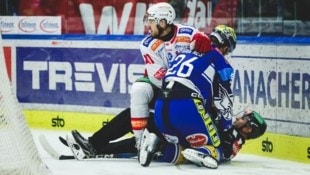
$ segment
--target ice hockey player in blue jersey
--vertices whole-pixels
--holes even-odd
[[[255,138],[263,134],[266,129],[266,124],[260,115],[256,112],[252,111],[237,119],[233,127],[232,116],[232,93],[230,85],[233,74],[233,69],[224,57],[224,55],[234,50],[236,43],[236,36],[232,28],[223,25],[217,27],[211,37],[215,37],[216,47],[212,50],[205,54],[201,54],[192,50],[188,50],[175,57],[163,80],[164,84],[161,92],[155,104],[155,112],[154,117],[156,126],[162,135],[158,136],[145,130],[142,138],[138,155],[139,163],[143,166],[148,166],[156,151],[161,150],[159,161],[170,162],[176,164],[183,163],[186,159],[198,165],[210,168],[217,168],[219,162],[232,158],[236,153],[234,148],[240,149],[245,139]],[[217,125],[213,121],[209,114],[214,106],[216,107]],[[230,139],[228,145],[222,142],[221,134],[223,134],[223,139]],[[239,128],[234,129],[237,124]]]
[[[164,87],[155,104],[155,112],[154,117],[157,128],[161,132],[168,143],[165,147],[165,152],[162,161],[175,162],[183,155],[178,153],[182,148],[196,148],[202,152],[207,151],[213,154],[213,157],[210,156],[211,163],[206,165],[211,168],[213,167],[217,167],[217,160],[218,154],[215,149],[220,146],[220,138],[215,125],[210,117],[205,110],[205,104],[211,104],[213,97],[213,80],[216,72],[221,72],[226,68],[229,75],[234,70],[224,61],[222,54],[215,49],[203,55],[197,52],[193,52],[189,50],[178,55],[174,60],[171,68],[169,68],[164,79]],[[146,163],[148,163],[140,152],[139,160],[144,166],[144,159]]]

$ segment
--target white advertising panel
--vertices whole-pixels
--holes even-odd
[[[310,47],[308,46],[264,45],[239,45],[235,53],[232,57],[231,62],[235,70],[235,76],[233,84],[233,88],[235,96],[234,102],[234,107],[235,111],[239,111],[245,108],[250,107],[255,109],[261,113],[266,117],[269,125],[268,130],[280,133],[285,133],[304,136],[309,135],[310,127],[310,118],[308,117],[310,113],[310,98],[309,94],[310,88]]]
[[[59,16],[0,16],[0,30],[1,30],[3,34],[29,34],[34,35],[32,34],[49,35],[57,35],[61,34],[61,17]]]

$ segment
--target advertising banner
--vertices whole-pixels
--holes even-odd
[[[61,27],[62,29],[61,21],[61,17],[59,16],[0,16],[0,30],[1,30],[3,34],[29,34],[34,35],[32,34],[49,35],[57,35],[61,34]]]
[[[124,108],[129,106],[129,94],[130,84],[143,75],[144,71],[143,60],[140,56],[140,51],[137,49],[121,49],[75,48],[53,48],[31,47],[16,47],[16,74],[17,94],[18,100],[23,103],[58,104],[87,106],[108,107]]]
[[[139,41],[81,40],[35,40],[31,41],[21,40],[15,40],[12,50],[12,83],[16,90],[16,96],[25,109],[84,112],[93,112],[108,113],[117,113],[116,109],[129,108],[131,84],[144,73],[144,64],[139,49]],[[234,114],[248,107],[252,108],[261,113],[268,123],[268,131],[276,133],[289,134],[297,136],[309,136],[310,122],[308,115],[310,107],[310,78],[309,69],[310,53],[309,46],[304,43],[298,44],[245,44],[240,41],[231,57],[231,64],[235,69],[232,87],[234,94]]]
[[[298,47],[283,45],[254,45],[243,45],[236,50],[230,61],[235,69],[235,76],[233,81],[234,103],[234,110],[237,112],[248,107],[253,108],[260,112],[266,119],[268,123],[268,130],[279,133],[296,133],[294,135],[309,136],[310,122],[309,114],[310,106],[310,76],[309,72],[310,68],[310,50],[309,46],[298,45]]]

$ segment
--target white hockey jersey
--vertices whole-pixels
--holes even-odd
[[[159,39],[154,38],[149,35],[145,37],[142,41],[140,45],[140,50],[145,63],[146,73],[149,79],[153,84],[159,88],[161,88],[162,84],[162,80],[165,75],[167,70],[170,66],[170,63],[176,55],[180,53],[182,50],[190,48],[190,43],[193,37],[196,33],[200,31],[192,27],[179,24],[175,24],[175,35],[168,41],[163,41]]]

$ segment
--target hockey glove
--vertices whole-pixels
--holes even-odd
[[[194,46],[193,50],[194,50],[201,53],[205,53],[211,50],[211,41],[209,37],[203,33],[199,32],[197,33],[193,36],[192,43],[194,42]]]
[[[244,139],[235,129],[231,128],[232,129],[224,130],[221,134],[221,141],[224,151],[224,158],[227,160],[229,160],[235,157],[242,147],[242,146],[245,142]]]

